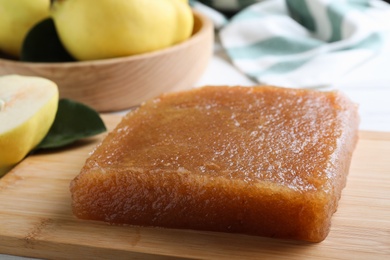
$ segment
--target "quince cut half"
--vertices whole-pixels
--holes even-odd
[[[38,145],[48,132],[54,120],[57,111],[59,96],[57,85],[53,82],[47,79],[35,77],[12,75],[0,76],[0,176],[4,174],[6,170],[22,160],[34,147]]]

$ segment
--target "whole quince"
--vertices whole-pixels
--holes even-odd
[[[28,31],[39,21],[49,16],[50,8],[50,0],[0,0],[0,51],[11,56],[19,57],[23,41]]]
[[[191,36],[194,21],[190,6],[186,0],[62,0],[53,0],[51,12],[61,41],[70,54],[78,60],[89,60],[119,57],[149,52],[165,48],[185,40]]]

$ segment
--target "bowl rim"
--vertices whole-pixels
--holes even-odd
[[[60,62],[29,62],[0,58],[0,63],[16,65],[22,67],[49,68],[84,67],[103,65],[116,64],[119,62],[124,62],[142,60],[152,58],[170,53],[180,49],[186,48],[189,45],[194,43],[211,29],[213,30],[213,24],[211,20],[207,17],[196,10],[192,10],[193,16],[199,18],[202,25],[198,31],[193,34],[190,38],[184,41],[166,48],[146,53],[134,55],[104,59],[82,61]]]

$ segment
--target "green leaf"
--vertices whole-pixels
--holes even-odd
[[[57,33],[54,22],[52,18],[47,18],[37,23],[27,34],[23,42],[21,51],[21,55],[20,59],[23,61],[32,62],[70,62],[76,60],[71,56],[63,45]]]
[[[61,99],[59,102],[57,113],[54,121],[49,132],[43,140],[37,147],[36,149],[40,149],[57,148],[65,146],[83,138],[90,137],[106,131],[104,123],[97,112],[91,108],[83,104],[67,99]]]

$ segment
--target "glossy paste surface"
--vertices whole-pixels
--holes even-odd
[[[113,223],[121,223],[244,233],[265,236],[299,239],[317,242],[323,240],[329,231],[331,217],[335,210],[345,183],[353,150],[357,139],[358,116],[357,107],[344,96],[336,92],[322,92],[271,87],[206,87],[190,91],[163,95],[144,104],[139,108],[125,116],[120,124],[96,149],[86,163],[80,175],[71,184],[74,213],[80,218],[101,220]]]

